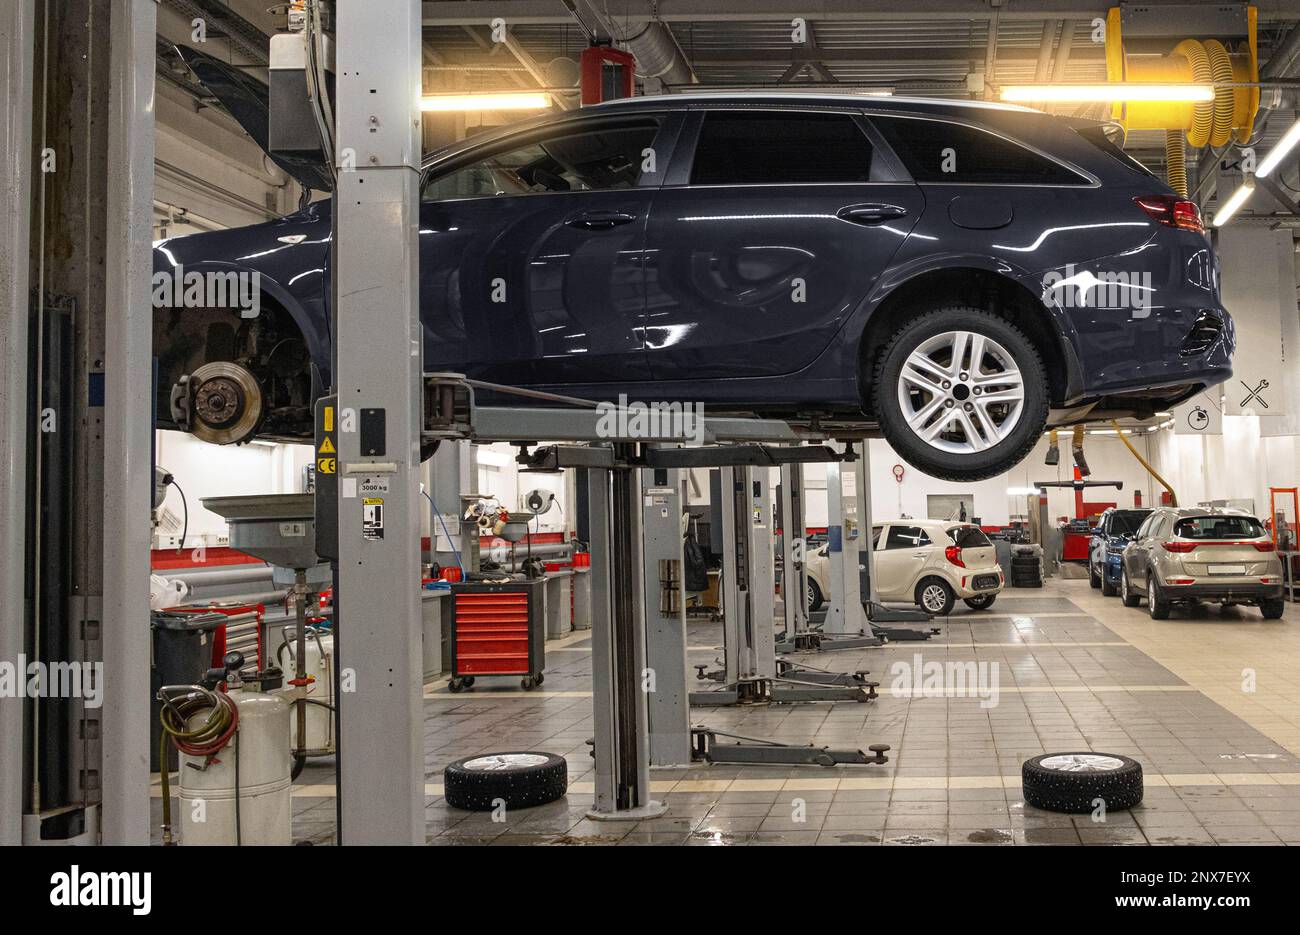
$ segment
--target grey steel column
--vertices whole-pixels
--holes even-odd
[[[111,845],[149,843],[149,763],[150,705],[145,687],[149,682],[149,555],[152,490],[152,354],[151,255],[154,160],[154,96],[157,0],[125,0],[112,6],[109,41],[111,83],[107,157],[105,278],[105,393],[104,432],[113,453],[104,463],[103,506],[103,598],[102,841]]]
[[[863,630],[860,591],[858,538],[861,533],[858,519],[857,480],[861,461],[829,463],[826,468],[826,481],[828,512],[828,559],[831,591],[823,631],[830,635],[856,635]]]
[[[684,546],[681,522],[684,500],[682,471],[646,469],[643,473],[642,529],[644,542],[643,566],[646,645],[646,666],[654,686],[648,693],[649,753],[651,766],[681,766],[689,764],[691,751],[687,675],[687,636],[684,594]]]
[[[13,557],[26,554],[26,463],[29,285],[30,172],[36,161],[31,142],[35,0],[9,0],[0,6],[0,84],[6,88],[7,103],[0,118],[0,277],[0,533]],[[22,699],[0,699],[0,846],[21,844],[23,786]],[[24,563],[20,560],[0,561],[0,660],[16,661],[23,649]]]
[[[645,664],[645,630],[640,579],[641,526],[638,471],[631,469],[588,469],[591,551],[593,712],[594,727],[595,799],[589,817],[605,820],[630,820],[662,814],[666,807],[650,798],[647,706],[643,683]]]
[[[878,598],[874,572],[874,555],[872,543],[872,532],[873,522],[872,505],[870,441],[865,439],[857,445],[860,458],[857,462],[857,497],[860,529],[858,557],[859,567],[859,595],[862,601],[874,601]],[[861,626],[866,627],[864,619]]]
[[[781,588],[786,640],[792,640],[796,634],[807,632],[809,624],[808,615],[806,559],[806,530],[803,491],[804,470],[802,464],[793,463],[780,466],[780,505],[782,524],[782,569]]]
[[[345,689],[340,696],[341,842],[349,844],[415,844],[424,842],[424,766],[420,602],[419,435],[422,356],[418,309],[418,218],[421,9],[414,0],[373,0],[337,6],[336,241],[334,245],[340,433],[339,525],[341,625],[337,655]]]
[[[771,529],[771,506],[766,468],[720,467],[722,520],[724,532],[723,576],[726,673],[728,680],[740,683],[774,679],[775,675],[774,593],[775,589]]]

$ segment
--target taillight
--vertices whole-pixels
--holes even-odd
[[[1152,219],[1163,225],[1203,233],[1205,229],[1199,208],[1195,202],[1172,195],[1149,195],[1135,197],[1134,201]]]
[[[1167,541],[1162,543],[1162,546],[1167,552],[1184,554],[1192,552],[1197,547],[1197,543],[1193,542],[1177,541]]]
[[[960,567],[966,567],[961,556],[961,548],[955,545],[950,545],[945,548],[945,558],[951,563]]]
[[[1276,550],[1275,543],[1271,541],[1253,542],[1252,543],[1255,549],[1260,552],[1273,552]]]

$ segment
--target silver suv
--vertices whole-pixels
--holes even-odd
[[[1258,519],[1242,513],[1192,508],[1164,508],[1155,509],[1136,531],[1135,538],[1122,552],[1120,591],[1125,606],[1136,607],[1143,596],[1147,597],[1150,616],[1154,619],[1167,619],[1172,604],[1218,603],[1225,607],[1242,604],[1258,606],[1266,620],[1283,616],[1282,567],[1273,542]]]

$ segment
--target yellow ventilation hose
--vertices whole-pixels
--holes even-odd
[[[1185,150],[1182,131],[1178,130],[1166,130],[1166,156],[1167,178],[1169,186],[1183,198],[1188,197],[1189,192],[1186,169]]]
[[[1137,450],[1123,433],[1118,422],[1112,419],[1111,423],[1119,438],[1139,462],[1157,482],[1163,486],[1170,496],[1171,506],[1178,507],[1178,502],[1176,494],[1172,487],[1150,464]]]

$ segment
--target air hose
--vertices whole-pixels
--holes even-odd
[[[1183,198],[1188,197],[1189,191],[1186,169],[1185,150],[1182,130],[1166,130],[1166,169],[1168,185]]]
[[[1117,421],[1112,419],[1111,423],[1117,435],[1133,455],[1155,480],[1163,486],[1170,496],[1171,506],[1178,506],[1178,501],[1173,488],[1150,464],[1137,450],[1123,433]]]
[[[233,737],[238,727],[238,707],[227,693],[214,691],[195,685],[162,686],[159,691],[161,732],[159,742],[159,761],[161,776],[163,821],[162,828],[164,846],[173,844],[171,824],[170,774],[167,768],[167,746],[170,741],[180,753],[205,760],[205,765],[211,762]],[[189,718],[206,710],[207,717],[192,728],[188,726]],[[236,820],[238,836],[238,814]]]

